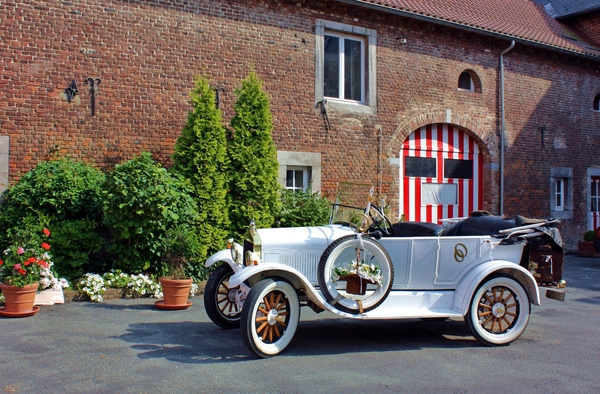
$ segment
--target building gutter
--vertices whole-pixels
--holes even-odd
[[[567,49],[558,46],[542,43],[532,40],[517,37],[502,33],[479,28],[456,22],[448,21],[437,17],[425,15],[410,11],[397,9],[392,7],[378,4],[374,4],[370,2],[362,0],[332,0],[336,2],[344,3],[358,7],[370,9],[386,13],[391,14],[457,29],[498,39],[515,41],[516,43],[554,51],[564,54],[598,62],[600,59],[600,55],[594,55]]]
[[[510,46],[501,53],[499,62],[500,64],[499,70],[500,108],[501,119],[500,146],[500,215],[504,215],[504,169],[505,147],[505,117],[504,94],[504,75],[503,56],[513,49],[515,45],[515,41],[513,40]]]

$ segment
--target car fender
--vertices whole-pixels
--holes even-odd
[[[296,290],[304,292],[311,301],[322,308],[330,310],[335,310],[326,301],[323,296],[319,293],[305,276],[299,271],[289,266],[278,263],[273,263],[263,262],[257,265],[245,267],[234,274],[229,280],[229,286],[234,287],[242,284],[247,281],[252,286],[261,279],[278,277],[288,281]]]
[[[224,249],[214,254],[207,259],[205,263],[205,267],[209,267],[218,262],[223,261],[230,265],[234,272],[240,271],[240,266],[234,262],[231,255],[231,251],[228,249]]]
[[[487,277],[493,274],[503,274],[513,278],[522,284],[528,295],[530,302],[535,305],[541,305],[541,301],[539,293],[539,289],[534,277],[524,268],[510,261],[495,260],[486,262],[478,265],[466,275],[465,275],[456,288],[453,304],[453,309],[460,311],[463,315],[468,312],[469,306],[474,293],[482,281]]]

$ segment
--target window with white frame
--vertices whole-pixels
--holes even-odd
[[[285,188],[290,190],[297,191],[307,191],[308,186],[310,182],[310,167],[301,167],[287,166],[286,171]]]
[[[374,30],[346,24],[321,20],[317,20],[316,27],[315,103],[326,99],[328,108],[351,112],[372,114],[376,113],[376,41],[377,35]]]
[[[555,181],[555,193],[554,206],[554,210],[559,211],[563,211],[564,209],[564,191],[565,179],[563,178],[556,178]]]
[[[573,173],[572,168],[558,167],[550,167],[550,216],[559,219],[569,219],[573,217]]]
[[[325,54],[324,65],[324,97],[330,99],[339,99],[362,103],[364,102],[365,73],[364,38],[342,34],[326,32],[324,38],[324,50]]]

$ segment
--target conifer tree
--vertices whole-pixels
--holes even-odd
[[[247,78],[243,80],[241,88],[235,90],[238,97],[234,107],[235,114],[230,123],[233,130],[233,134],[228,146],[229,155],[231,162],[229,203],[232,233],[241,236],[247,229],[250,222],[254,219],[257,228],[271,227],[274,222],[274,215],[279,209],[280,204],[279,197],[277,151],[271,134],[273,129],[269,98],[262,88],[262,83],[254,72],[250,72]]]
[[[194,190],[193,196],[197,203],[200,216],[199,220],[200,224],[199,232],[200,238],[208,245],[208,255],[223,248],[228,237],[229,222],[226,196],[228,185],[227,171],[228,167],[226,129],[223,123],[221,112],[216,107],[215,93],[210,87],[209,82],[206,78],[199,76],[195,78],[195,87],[190,95],[193,109],[188,116],[187,122],[175,145],[172,171],[181,174],[190,181]]]

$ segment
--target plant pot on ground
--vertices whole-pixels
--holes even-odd
[[[186,268],[195,262],[200,250],[199,236],[192,228],[182,227],[167,231],[162,242],[161,265],[162,276],[159,280],[161,284],[163,293],[163,300],[158,301],[154,304],[161,309],[185,309],[193,304],[189,301],[190,290],[192,286],[193,280],[186,272]]]
[[[594,231],[590,230],[584,233],[583,240],[578,242],[578,255],[581,257],[596,257],[597,251],[595,247],[595,242],[596,235]]]

